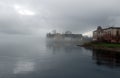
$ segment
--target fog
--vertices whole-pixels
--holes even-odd
[[[120,18],[120,8],[119,10],[120,4],[119,6],[120,1],[118,0],[0,0],[0,11],[1,9],[0,16],[0,35],[7,35],[5,36],[14,35],[30,35],[45,36],[46,33],[51,31],[55,29],[59,32],[63,32],[67,30],[69,30],[73,32],[74,33],[80,33],[84,34],[90,31],[92,31],[96,29],[96,27],[100,25],[104,27],[113,26],[115,26],[120,27],[120,22],[119,24]]]
[[[103,27],[103,28],[111,26],[115,26],[120,27],[120,0],[0,0],[0,78],[89,78],[87,77],[94,78],[120,78],[120,53],[98,50],[91,49],[82,47],[81,45],[92,40],[92,37],[82,36],[82,35],[91,35],[92,31],[96,29],[98,25]],[[51,32],[56,29],[56,32]]]

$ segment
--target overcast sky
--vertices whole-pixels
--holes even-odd
[[[112,26],[116,26],[120,27],[120,0],[0,0],[0,34],[5,35],[7,34],[8,35],[20,34],[25,35],[45,35],[45,33],[49,32],[55,29],[60,32],[65,32],[63,31],[69,30],[73,32],[74,33],[85,33],[93,30],[97,28],[96,27],[100,25],[104,27]]]

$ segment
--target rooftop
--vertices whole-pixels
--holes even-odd
[[[110,28],[105,28],[101,30],[113,29],[120,29],[120,27],[108,27]],[[94,32],[98,31],[96,30],[94,31],[92,32]]]

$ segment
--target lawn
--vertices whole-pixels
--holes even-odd
[[[120,43],[110,43],[98,42],[100,43],[96,42],[89,42],[91,43],[86,43],[83,45],[88,46],[100,47],[111,48],[120,48]]]

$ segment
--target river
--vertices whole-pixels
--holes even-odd
[[[19,37],[21,36],[16,37],[12,37],[8,36],[10,37],[0,37],[0,78],[120,78],[120,53],[114,52],[110,52],[106,51],[89,49],[81,47],[79,47],[75,45],[68,45],[61,43],[50,43],[43,38],[37,37]]]

